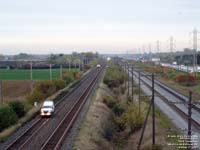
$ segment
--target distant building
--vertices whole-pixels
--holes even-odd
[[[152,58],[151,61],[154,62],[160,62],[160,58]]]
[[[159,65],[160,63],[160,58],[152,58],[151,60],[155,65]]]

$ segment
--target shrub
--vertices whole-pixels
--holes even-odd
[[[106,138],[107,140],[111,140],[113,136],[116,131],[115,126],[113,123],[114,122],[109,121],[107,122],[104,124],[103,123],[104,136],[103,134],[104,138]]]
[[[84,65],[84,70],[89,70],[91,67],[91,65],[87,64]]]
[[[128,95],[127,96],[127,104],[132,103],[132,97]]]
[[[123,85],[125,75],[122,71],[120,67],[115,65],[111,65],[106,71],[103,82],[108,85],[108,87],[112,88],[115,87],[119,87],[122,83]]]
[[[121,94],[125,94],[125,90],[126,90],[124,86],[121,86],[120,88]]]
[[[184,74],[182,75],[177,75],[175,79],[176,82],[183,85],[190,86],[195,84],[196,82],[195,77],[193,75],[189,74],[188,75]]]
[[[125,117],[127,121],[127,124],[131,131],[132,132],[140,128],[141,128],[141,127],[143,123],[144,118],[142,114],[139,114],[139,111],[137,106],[133,104],[134,105],[130,105],[125,113]]]
[[[112,90],[115,95],[119,95],[120,93],[120,89],[118,88],[113,88]]]
[[[81,78],[81,74],[76,74],[76,75],[75,79],[78,80]]]
[[[0,132],[4,129],[10,126],[11,125],[12,125],[17,122],[17,118],[18,119],[16,114],[12,109],[12,108],[6,105],[7,106],[0,106]]]
[[[109,96],[105,96],[103,99],[103,102],[111,109],[115,106],[116,102],[113,98],[114,97]]]
[[[73,78],[76,78],[77,74],[78,76],[78,71],[73,71],[72,74],[73,74]]]
[[[123,106],[119,103],[115,104],[113,108],[112,107],[112,111],[116,114],[114,115],[121,116],[124,112],[125,110]]]
[[[55,86],[57,91],[58,90],[59,90],[65,87],[65,83],[64,80],[59,79],[55,79],[54,81],[53,79],[53,83]]]
[[[153,68],[154,73],[160,74],[163,73],[164,69],[163,67],[158,66]]]
[[[19,118],[23,117],[24,116],[26,112],[25,111],[25,106],[22,102],[15,100],[10,102],[9,101],[9,105],[16,114],[18,117]]]
[[[51,81],[39,81],[41,82],[37,82],[35,87],[34,88],[33,92],[26,97],[28,101],[32,104],[34,103],[32,102],[39,102],[43,100],[57,91],[56,89],[56,85]]]
[[[67,85],[73,81],[74,80],[73,76],[71,72],[70,73],[68,72],[64,72],[63,76],[63,80],[64,80],[66,85]]]
[[[118,116],[114,115],[116,116],[113,116],[114,123],[118,132],[123,131],[126,127],[126,119],[124,115]]]
[[[31,92],[31,94],[27,95],[26,99],[33,105],[34,102],[39,102],[45,99],[45,97],[40,91],[34,90],[32,94]]]
[[[56,91],[56,87],[53,83],[52,81],[39,81],[41,82],[37,82],[36,85],[35,90],[41,92],[43,94],[44,94],[45,97],[47,97],[54,93]]]

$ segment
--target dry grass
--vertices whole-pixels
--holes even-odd
[[[156,118],[156,134],[155,141],[156,139],[156,144],[161,145],[164,150],[169,150],[167,149],[175,150],[175,148],[167,146],[168,141],[166,139],[167,133],[165,129],[161,125],[160,127],[160,122],[161,122],[159,118]],[[143,139],[142,144],[140,148],[143,150],[149,150],[151,149],[152,141],[152,118],[153,117],[149,116],[148,123],[146,127],[145,132]],[[129,138],[127,144],[124,148],[124,150],[137,150],[137,146],[140,138],[142,129],[140,129],[140,130],[132,134]],[[145,105],[144,102],[143,105]]]
[[[156,144],[161,145],[163,148],[163,150],[174,150],[177,148],[167,146],[167,143],[170,141],[167,141],[167,130],[166,132],[167,127],[169,127],[173,129],[177,129],[176,128],[167,117],[166,115],[159,111],[160,115],[156,117]],[[141,146],[141,150],[151,150],[152,140],[152,120],[151,113],[148,119],[148,123],[146,127],[145,132],[143,139],[143,142]],[[124,145],[123,150],[137,150],[137,146],[140,138],[142,129],[141,129],[130,135],[131,136],[127,139],[127,143]],[[148,101],[146,97],[141,103],[141,112],[146,112],[148,108],[149,104],[149,99]],[[124,95],[120,95],[121,99],[125,99],[127,97]],[[138,96],[135,92],[134,94],[134,98],[136,98]],[[130,96],[131,94],[132,90],[130,87]],[[141,95],[145,94],[142,91],[141,90]],[[134,91],[137,88],[139,87],[134,87]],[[127,89],[125,93],[127,94]],[[136,103],[138,103],[137,101]],[[131,86],[131,83],[130,84]]]
[[[81,127],[81,128],[80,132],[75,141],[73,149],[78,150],[94,150],[107,149],[105,150],[113,149],[109,142],[105,140],[102,136],[103,132],[103,125],[109,118],[111,114],[111,112],[109,109],[102,101],[103,96],[107,95],[111,95],[109,93],[109,89],[105,86],[106,85],[100,84],[100,88],[97,90],[95,98],[94,98],[92,103],[89,108],[88,113],[87,111],[86,117]]]
[[[175,129],[175,126],[171,123],[169,119],[168,120],[164,114],[160,112],[160,113],[159,117],[156,117],[156,137],[155,136],[156,144],[157,144],[162,146],[163,150],[176,150],[174,149],[176,148],[167,146],[168,141],[167,140],[167,136],[168,134],[166,130],[168,128],[165,128],[169,126],[174,129]],[[151,114],[150,114],[147,125],[145,131],[142,144],[141,146],[141,150],[151,150],[152,140],[152,119]],[[132,134],[131,135],[128,139],[127,144],[124,146],[124,150],[137,150],[137,146],[140,138],[142,129],[139,130]],[[142,112],[147,111],[148,106],[146,102],[142,102],[141,104],[141,108]]]

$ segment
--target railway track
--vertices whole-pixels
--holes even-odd
[[[52,133],[57,133],[58,130],[58,125],[60,127],[64,119],[66,116],[72,116],[73,119],[74,112],[79,112],[79,111],[77,111],[77,107],[80,109],[80,107],[77,106],[83,106],[83,103],[80,105],[79,99],[84,99],[85,100],[84,97],[86,97],[85,93],[87,93],[88,96],[90,93],[92,89],[90,89],[91,86],[94,86],[103,69],[97,69],[97,68],[94,69],[85,76],[81,80],[71,91],[67,93],[62,99],[56,103],[55,114],[53,118],[41,118],[41,117],[38,117],[38,119],[27,129],[18,137],[15,140],[5,148],[6,150],[20,150],[20,149],[38,149],[42,147],[42,145],[46,145],[44,143],[49,140],[47,140],[48,139],[48,137],[52,137],[50,136],[50,133],[47,133],[48,132],[48,130],[46,130],[46,134],[49,134],[46,136],[46,138],[42,136],[45,135],[45,133],[43,133],[43,135],[40,135],[40,133],[45,132],[45,128],[48,128],[49,127],[49,132],[52,131]],[[73,122],[70,123],[69,127],[71,127],[72,126]],[[41,138],[41,141],[39,141],[38,137]],[[36,143],[38,138],[38,142],[39,144]],[[76,113],[76,117],[78,115],[78,113]],[[49,124],[52,124],[52,126],[49,125]],[[64,136],[61,137],[64,139]],[[43,137],[45,140],[42,140]],[[70,128],[68,128],[68,132]],[[68,110],[65,109],[68,108]],[[33,144],[35,142],[35,145]],[[43,146],[45,150],[45,147]],[[67,123],[65,122],[66,125]],[[90,89],[89,91],[88,89]],[[71,112],[73,112],[72,114]],[[43,141],[43,142],[40,142]],[[61,143],[61,142],[58,142]],[[64,127],[63,128],[64,129]]]
[[[41,149],[42,150],[55,150],[60,149],[61,146],[63,141],[67,135],[71,127],[78,115],[82,107],[86,101],[92,90],[95,85],[96,82],[98,78],[98,73],[96,76],[85,91],[83,95],[81,95],[79,99],[73,106],[70,110],[65,116],[56,129],[48,139],[46,143],[45,143]]]
[[[188,118],[188,105],[187,107],[188,98],[182,95],[176,91],[175,91],[167,86],[161,83],[160,81],[156,80],[155,81],[155,91],[157,96],[161,99],[169,106],[179,114],[185,120],[189,119]],[[196,105],[192,105],[193,109],[191,120],[194,127],[199,130],[200,128],[200,120],[198,119],[200,115],[200,108],[197,106]],[[141,81],[144,85],[150,89],[152,88],[151,82],[151,77],[147,76],[145,73],[141,73],[141,78],[140,76]],[[139,74],[138,76],[138,72],[134,71],[133,73],[135,77],[135,81],[137,79],[138,81]],[[168,92],[169,97],[166,97],[162,92],[160,89],[164,90],[167,94]],[[129,72],[130,75],[132,73],[130,69]],[[177,100],[175,101],[171,101],[172,99]],[[181,107],[180,105],[184,105],[184,108],[183,106]]]
[[[174,96],[176,97],[184,103],[187,103],[188,101],[188,97],[185,96],[181,94],[175,90],[170,88],[165,84],[160,82],[161,81],[155,80],[155,84],[157,85],[163,89],[164,89],[170,93]],[[192,104],[192,108],[194,109],[200,113],[200,107],[194,104]],[[151,78],[144,73],[142,73],[143,76],[147,76],[145,77],[148,78],[151,82]]]

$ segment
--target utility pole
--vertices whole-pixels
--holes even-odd
[[[50,64],[49,67],[50,71],[49,69],[50,73],[50,80],[52,80],[52,64]]]
[[[139,83],[138,81],[139,85],[139,97],[138,95],[139,99],[138,97],[139,101],[138,99],[139,103],[139,115],[141,115],[141,90],[140,92],[141,86],[141,78],[140,80],[141,76],[140,70],[138,74],[139,74],[138,80],[139,78]]]
[[[155,110],[154,95],[154,72],[152,75],[152,144],[155,145]]]
[[[134,86],[133,77],[133,65],[131,69],[132,69],[131,71],[132,75],[132,103],[134,99],[133,100],[134,96],[133,98],[134,93],[133,88]]]
[[[71,54],[69,57],[69,72],[71,69]]]
[[[170,37],[170,53],[171,53],[171,61],[173,61],[173,51],[174,51],[174,39],[173,39],[173,36]],[[171,62],[172,63],[172,62]]]
[[[79,60],[79,65],[78,63],[79,67],[79,72],[81,69],[81,57]]]
[[[145,53],[145,45],[142,46],[143,56]]]
[[[33,80],[32,67],[32,61],[30,64],[30,80],[32,81]]]
[[[196,80],[197,63],[197,48],[199,47],[197,45],[198,41],[197,43],[198,39],[198,32],[196,28],[194,28],[193,33],[193,69],[195,77]]]
[[[189,95],[188,108],[188,139],[187,144],[190,144],[188,146],[188,150],[191,150],[192,149],[191,142],[191,123],[192,109],[192,91],[189,91]]]
[[[142,131],[139,141],[137,148],[139,150],[140,150],[140,146],[141,146],[144,134],[146,127],[148,119],[150,112],[152,104],[152,101],[151,101],[146,115],[144,125],[143,123]]]
[[[124,68],[125,72],[125,92],[126,90],[126,86],[127,88],[126,83],[126,79],[127,77],[126,73],[127,75],[126,70],[126,63],[124,64],[125,70]]]
[[[129,95],[129,64],[127,64],[128,69],[127,67],[128,71],[128,97]]]
[[[31,94],[33,91],[33,76],[32,67],[33,63],[31,61],[30,66],[30,74],[31,86],[30,84],[31,88],[30,86],[31,90]]]
[[[145,121],[142,128],[142,131],[139,141],[137,148],[138,150],[140,149],[140,145],[141,145],[145,130],[147,123],[148,117],[150,113],[151,108],[152,106],[152,146],[156,145],[155,144],[155,108],[154,95],[155,91],[154,90],[154,73],[152,73],[152,95],[150,103],[146,116]],[[139,76],[140,78],[140,73]]]
[[[174,49],[174,40],[172,35],[170,38],[170,52],[173,53]]]
[[[3,84],[1,79],[0,82],[0,104],[3,104]]]
[[[158,40],[156,42],[157,52],[159,55],[160,51],[160,41]]]
[[[152,61],[152,55],[151,50],[151,46],[150,42],[148,46],[149,52],[150,57],[149,55],[150,58],[150,61]]]
[[[154,73],[152,73],[152,98],[150,102],[150,103],[146,116],[144,124],[143,124],[141,136],[139,140],[139,142],[137,148],[138,150],[140,149],[140,145],[141,145],[144,134],[146,128],[148,117],[150,113],[151,108],[152,106],[152,146],[156,145],[155,144],[155,110],[154,95],[154,91],[155,93],[154,88]]]
[[[62,64],[60,64],[60,79],[62,79]]]

